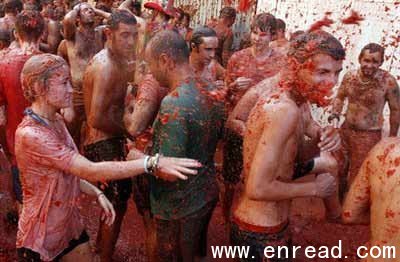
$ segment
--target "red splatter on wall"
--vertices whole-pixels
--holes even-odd
[[[359,14],[359,13],[353,10],[351,10],[351,12],[350,16],[341,20],[343,24],[354,24],[359,25],[361,21],[365,20]]]

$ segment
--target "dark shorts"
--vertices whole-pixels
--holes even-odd
[[[276,262],[287,262],[292,261],[292,248],[290,231],[287,222],[275,228],[269,228],[262,232],[263,230],[252,231],[248,229],[244,229],[243,225],[238,225],[240,224],[234,221],[233,220],[231,228],[231,244],[235,246],[249,246],[250,248],[248,258],[240,258],[239,261],[252,261],[259,262],[263,261]],[[266,246],[273,247],[275,256],[272,258],[268,258],[264,256],[264,250]],[[284,251],[286,250],[282,248],[280,254],[278,254],[278,247],[287,247],[288,252]],[[269,253],[271,255],[273,254]]]
[[[126,142],[125,138],[111,138],[109,139],[100,141],[93,144],[88,145],[84,147],[84,155],[90,160],[94,162],[111,161],[122,161],[126,160]],[[108,199],[110,200],[113,205],[118,206],[122,202],[126,202],[129,198],[132,191],[132,182],[129,178],[127,179],[117,180],[99,184],[100,189],[103,190]]]
[[[224,182],[231,184],[236,184],[240,181],[241,177],[241,173],[243,168],[243,159],[242,155],[243,143],[243,138],[230,129],[225,129],[224,139],[223,158],[223,174]]]
[[[164,261],[168,262],[173,261],[193,261],[195,256],[202,257],[206,257],[207,253],[207,236],[208,226],[212,216],[213,211],[217,203],[217,200],[209,203],[200,210],[186,217],[176,220],[164,220],[155,218],[156,234],[156,247],[157,251],[155,261]]]
[[[82,244],[89,242],[89,237],[86,231],[83,231],[78,239],[72,239],[69,243],[68,247],[59,254],[53,261],[60,261],[60,259],[69,253],[77,247]],[[39,253],[35,252],[30,249],[24,248],[18,248],[17,250],[18,262],[41,262],[40,255]]]
[[[137,210],[139,214],[143,216],[146,212],[150,212],[150,186],[149,177],[147,174],[143,174],[135,177],[131,180],[133,180],[133,199],[136,205]]]

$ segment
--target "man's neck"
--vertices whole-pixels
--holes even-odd
[[[189,64],[184,64],[177,68],[176,69],[174,74],[173,75],[172,73],[173,77],[170,82],[169,87],[172,92],[174,90],[183,83],[188,81],[192,79],[194,79],[195,75]]]
[[[263,58],[270,55],[272,51],[272,49],[268,46],[270,45],[266,45],[266,47],[261,49],[258,49],[253,45],[251,49],[252,51],[253,56],[256,58]]]
[[[95,24],[93,23],[90,23],[86,24],[79,24],[78,29],[79,33],[80,31],[81,33],[86,35],[87,34],[94,34],[95,32]]]
[[[15,19],[16,18],[16,14],[12,13],[6,13],[4,16],[4,18],[8,18]]]
[[[374,75],[370,76],[368,76],[364,75],[361,69],[359,69],[358,72],[359,78],[361,82],[369,82],[374,79],[374,77],[376,73],[376,71]]]
[[[39,49],[39,43],[37,42],[23,41],[19,41],[19,48],[24,51],[22,52],[30,51],[30,52],[34,51],[38,51]]]
[[[195,56],[191,55],[190,58],[190,64],[196,72],[202,72],[206,66],[204,62],[200,61],[200,60],[195,58]]]

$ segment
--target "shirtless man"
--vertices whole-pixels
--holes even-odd
[[[218,47],[216,55],[216,58],[219,63],[225,67],[227,66],[228,61],[232,54],[233,34],[232,27],[235,22],[236,18],[236,10],[231,7],[225,7],[221,9],[218,21],[215,25],[210,24],[209,26],[213,28],[216,32],[219,40]]]
[[[378,144],[373,147],[362,164],[358,173],[355,177],[344,202],[342,218],[345,224],[370,224],[371,233],[369,243],[369,247],[378,246],[381,248],[384,246],[392,246],[396,248],[396,260],[392,255],[392,259],[382,257],[376,258],[369,257],[367,252],[358,254],[367,261],[398,261],[400,254],[398,247],[400,242],[399,213],[400,194],[398,185],[400,177],[399,159],[400,153],[400,139],[396,137],[383,138]]]
[[[203,165],[197,176],[182,183],[178,181],[165,182],[160,180],[150,179],[150,197],[151,209],[156,226],[157,248],[155,255],[157,261],[195,261],[206,256],[207,248],[206,242],[208,225],[218,198],[218,190],[214,160],[213,161],[217,143],[222,135],[223,127],[223,103],[213,98],[210,93],[216,88],[196,77],[189,63],[189,52],[186,41],[176,32],[170,30],[166,30],[157,34],[146,47],[145,56],[151,72],[161,85],[168,86],[170,90],[169,94],[163,99],[158,116],[154,124],[153,146],[152,151],[168,156],[190,156],[199,160]]]
[[[336,98],[333,104],[333,113],[329,119],[340,119],[344,102],[347,98],[348,104],[348,108],[345,114],[345,120],[342,128],[342,132],[345,144],[347,144],[350,161],[349,172],[347,182],[349,186],[351,184],[368,152],[381,138],[381,134],[383,123],[383,110],[387,101],[390,109],[390,129],[389,136],[396,136],[397,134],[400,122],[400,102],[399,87],[394,77],[389,72],[379,69],[384,60],[384,48],[378,44],[370,43],[361,50],[359,57],[360,68],[356,70],[347,72],[344,77]]]
[[[272,77],[279,73],[284,64],[284,55],[269,47],[271,41],[275,35],[276,27],[276,20],[273,15],[266,13],[261,13],[255,17],[251,25],[251,39],[252,45],[251,47],[237,52],[233,54],[228,63],[225,81],[228,87],[227,102],[228,113],[229,114],[239,100],[249,88],[264,79]],[[235,185],[239,182],[242,169],[242,134],[236,133],[228,127],[225,132],[225,141],[223,153],[224,157],[223,174],[225,186],[225,193],[223,203],[224,203],[225,217],[228,220]]]
[[[73,89],[74,88],[73,107],[64,110],[63,114],[68,124],[71,133],[77,145],[80,146],[80,136],[82,123],[85,119],[83,96],[82,86],[83,82],[83,76],[86,68],[89,62],[92,58],[102,47],[101,45],[102,41],[96,41],[95,36],[95,11],[88,3],[82,3],[77,5],[68,13],[66,15],[63,21],[63,32],[65,40],[61,42],[58,48],[58,55],[62,56],[69,64],[71,72]]]
[[[190,63],[196,74],[206,80],[215,84],[218,89],[225,89],[224,77],[225,79],[225,69],[215,60],[215,56],[218,45],[218,40],[216,32],[212,29],[208,27],[200,27],[195,29],[190,40],[190,47],[191,51],[190,58]]]
[[[62,39],[60,21],[57,20],[57,16],[55,10],[52,0],[41,0],[42,8],[41,13],[45,20],[46,24],[45,31],[42,37],[43,41],[40,45],[40,49],[44,52],[49,53],[56,53],[58,46]]]
[[[122,121],[127,84],[133,81],[135,67],[134,60],[135,52],[134,52],[138,34],[135,17],[126,10],[117,10],[112,13],[107,27],[104,32],[107,38],[106,47],[95,56],[86,69],[83,86],[87,127],[84,145],[84,153],[87,158],[96,162],[118,160],[125,160],[125,137],[127,133]],[[98,246],[102,261],[110,261],[117,241],[123,217],[126,211],[128,199],[132,190],[131,179],[107,183],[105,187],[105,193],[112,202],[116,211],[116,219],[114,224],[110,227],[101,222],[98,237]]]
[[[301,36],[292,43],[288,56],[288,68],[282,72],[280,80],[274,91],[261,97],[250,114],[244,139],[243,153],[245,185],[237,206],[234,210],[231,236],[233,245],[250,246],[250,256],[254,256],[255,261],[263,261],[265,246],[272,246],[276,252],[270,261],[291,261],[290,254],[280,253],[282,259],[278,259],[277,246],[291,246],[288,226],[290,199],[309,196],[326,197],[335,191],[335,181],[334,177],[326,173],[318,175],[314,181],[298,183],[294,182],[293,178],[298,150],[304,135],[305,120],[303,116],[301,107],[308,102],[326,105],[325,97],[329,95],[337,81],[345,54],[343,47],[338,40],[328,33],[321,31],[315,31]],[[324,164],[315,159],[314,164]],[[309,48],[309,42],[314,43],[313,47]],[[315,173],[325,172],[320,170]]]
[[[23,5],[21,1],[19,0],[7,0],[4,2],[3,9],[4,7],[5,16],[1,18],[0,19],[0,28],[1,30],[5,30],[9,32],[11,38],[13,39],[13,31],[15,27],[15,23],[17,14],[22,11]]]
[[[289,41],[287,40],[285,35],[286,31],[286,26],[285,22],[281,19],[277,18],[276,21],[276,40],[271,43],[271,47],[274,48],[279,49],[281,53],[286,53],[289,47]]]

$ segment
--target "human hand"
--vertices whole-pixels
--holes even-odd
[[[324,173],[317,176],[315,181],[316,185],[316,196],[321,198],[325,198],[331,196],[335,191],[336,187],[336,183],[335,179],[331,174],[327,173]]]
[[[238,89],[244,90],[249,88],[252,82],[252,79],[244,77],[240,77],[236,79],[235,83]]]
[[[196,175],[197,171],[196,169],[202,166],[198,161],[191,159],[183,158],[165,157],[161,156],[158,163],[157,168],[155,172],[155,176],[171,182],[175,181],[178,179],[186,180],[188,179],[187,175]]]
[[[103,221],[109,226],[111,226],[113,223],[115,219],[115,211],[113,206],[106,196],[105,197],[104,193],[100,193],[99,195],[98,193],[98,201],[103,210],[102,209],[101,217],[101,221]]]

